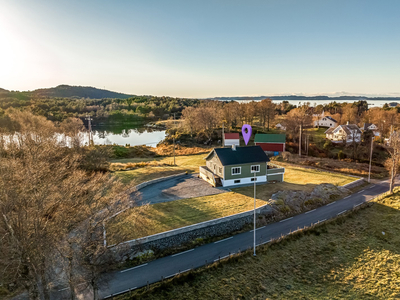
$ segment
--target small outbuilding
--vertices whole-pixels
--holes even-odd
[[[239,146],[240,144],[240,138],[239,133],[224,133],[224,146],[230,146],[234,145]]]
[[[206,166],[201,166],[199,170],[200,172],[200,177],[214,186],[218,186],[229,187],[237,185],[250,184],[255,182],[260,183],[264,183],[268,181],[283,181],[284,172],[284,168],[267,164],[270,160],[260,146],[237,147],[234,145],[230,148],[216,148],[211,151],[206,158]]]
[[[371,123],[364,123],[364,125],[360,128],[362,132],[368,131],[368,130],[373,132],[375,138],[379,138],[381,134],[380,133],[378,128],[375,124]]]
[[[257,134],[256,133],[254,143],[255,141],[255,145],[260,146],[264,152],[265,151],[268,155],[275,155],[285,151],[286,135],[287,134]]]

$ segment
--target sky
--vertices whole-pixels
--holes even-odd
[[[400,96],[400,0],[369,1],[337,0],[245,0],[160,1],[150,0],[84,0],[30,0],[0,0],[0,87],[10,90],[31,90],[56,86],[62,84],[91,86],[130,94],[201,98],[206,97],[227,96],[344,94]]]

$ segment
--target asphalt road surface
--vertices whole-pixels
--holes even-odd
[[[99,294],[102,299],[107,298],[113,295],[121,294],[130,290],[142,287],[159,281],[163,278],[168,278],[174,276],[179,273],[183,273],[195,268],[201,267],[208,263],[224,258],[230,255],[249,248],[253,246],[253,232],[249,231],[212,243],[201,246],[179,253],[152,261],[148,263],[113,273],[108,285],[100,290]],[[356,206],[358,206],[380,194],[388,191],[389,185],[387,181],[382,181],[347,197],[311,211],[265,226],[256,229],[256,244],[261,245],[267,243],[273,239],[286,235],[300,228],[306,227],[319,222],[323,222],[338,215],[342,214]]]
[[[150,185],[141,189],[138,193],[141,198],[137,203],[139,206],[147,203],[151,204],[195,197],[211,195],[227,192],[227,190],[212,187],[210,184],[197,177],[197,174],[190,174],[176,177],[156,183]]]

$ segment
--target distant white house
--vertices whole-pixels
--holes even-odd
[[[363,123],[365,124],[361,127],[361,131],[364,132],[368,130],[372,131],[375,137],[380,137],[381,135],[379,131],[377,126],[375,124],[371,123]]]
[[[361,135],[362,133],[359,127],[355,124],[348,124],[346,125],[340,125],[335,128],[332,127],[325,131],[326,137],[326,138],[330,140],[334,143],[342,143],[344,142],[348,143],[357,142],[357,143],[361,142]]]
[[[224,133],[224,146],[230,146],[234,145],[239,146],[240,144],[240,138],[239,133]]]
[[[275,125],[275,129],[276,128],[280,130],[284,130],[285,131],[286,130],[286,126],[285,126],[280,123],[279,123]]]
[[[326,127],[335,128],[338,126],[338,122],[330,116],[325,116],[323,115],[320,117],[315,121],[314,122],[314,127]]]

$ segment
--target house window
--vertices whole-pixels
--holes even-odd
[[[234,180],[235,185],[236,184],[240,183],[240,180]]]
[[[214,164],[213,168],[214,166],[214,173],[216,173],[216,165]]]
[[[251,181],[257,181],[257,178],[251,178]]]
[[[223,175],[222,174],[222,169],[223,168],[219,167],[219,174]]]
[[[233,167],[231,170],[231,174],[233,175],[237,175],[241,174],[241,167]]]
[[[261,172],[260,171],[260,165],[252,165],[251,168],[251,173]]]

